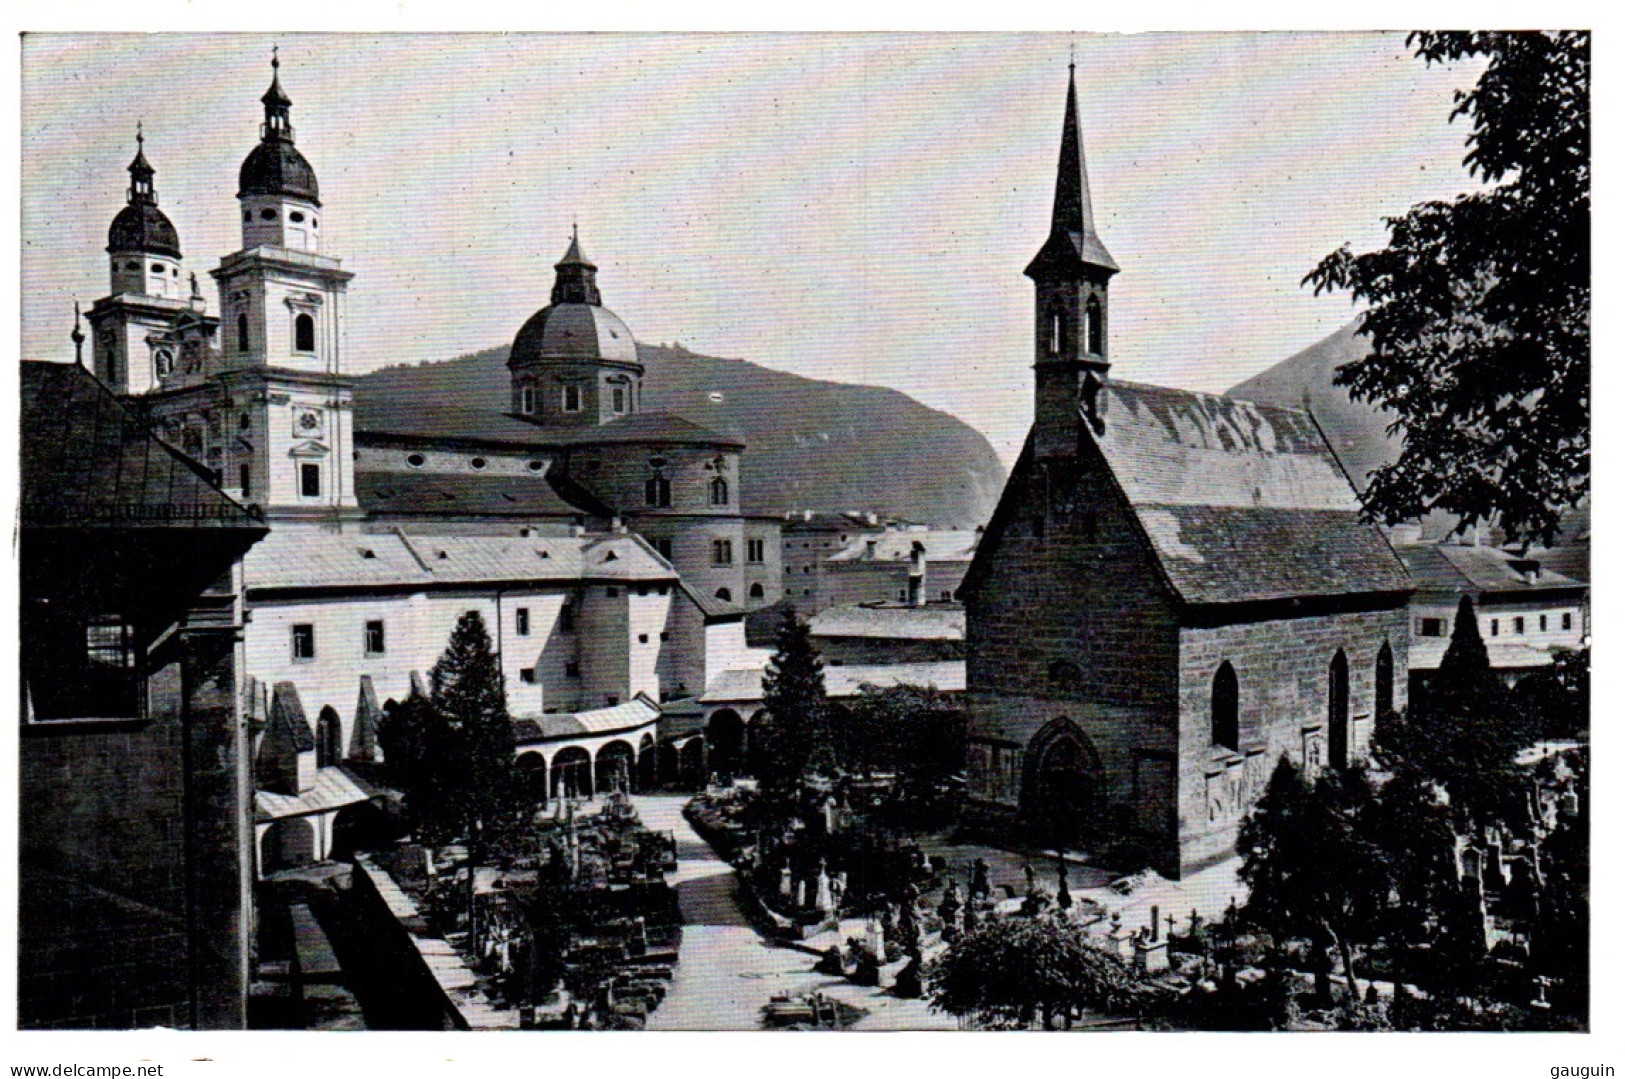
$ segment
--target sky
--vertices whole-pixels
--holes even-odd
[[[298,143],[320,177],[325,248],[351,271],[348,350],[355,373],[506,344],[546,296],[575,222],[607,303],[648,343],[671,342],[812,377],[890,386],[969,422],[1011,464],[1031,419],[1031,284],[1021,273],[1048,230],[1070,50],[1075,52],[1083,134],[1099,233],[1123,270],[1111,284],[1113,377],[1219,392],[1337,330],[1355,314],[1346,295],[1316,297],[1298,283],[1320,258],[1346,241],[1363,251],[1384,242],[1383,216],[1472,188],[1462,165],[1465,123],[1447,123],[1454,91],[1476,80],[1476,66],[1428,67],[1408,53],[1402,33],[1232,33],[1121,34],[298,34],[26,35],[22,55],[22,333],[25,358],[69,359],[72,303],[106,294],[105,230],[122,203],[140,120],[160,199],[215,310],[210,268],[239,246],[235,170],[257,140],[272,44],[278,45]]]

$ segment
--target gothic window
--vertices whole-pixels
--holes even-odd
[[[1340,769],[1348,766],[1350,749],[1349,728],[1349,670],[1347,658],[1343,650],[1339,648],[1334,655],[1328,671],[1328,693],[1327,716],[1329,745],[1328,757],[1331,767]]]
[[[1394,685],[1393,652],[1388,642],[1384,641],[1377,655],[1375,671],[1375,691],[1374,714],[1379,719],[1392,712],[1394,708]]]
[[[580,412],[582,408],[581,397],[581,390],[579,385],[570,384],[563,387],[562,402],[562,408],[564,412],[571,413]]]
[[[300,474],[300,492],[303,497],[321,497],[321,480],[320,465],[313,463],[302,463],[299,470]]]
[[[660,508],[669,508],[671,504],[671,487],[670,482],[663,474],[657,473],[647,480],[645,486],[645,501],[648,506]]]
[[[314,318],[310,314],[302,312],[296,315],[294,321],[294,351],[308,353],[315,352],[316,348]]]
[[[520,411],[524,414],[535,414],[535,391],[533,386],[527,384],[520,387]]]
[[[729,486],[727,480],[721,477],[716,477],[710,483],[710,503],[715,506],[724,506],[729,504]]]
[[[250,349],[249,322],[246,313],[238,313],[237,318],[237,351],[246,352]]]
[[[1087,302],[1085,316],[1087,351],[1098,356],[1104,354],[1104,331],[1103,310],[1098,297],[1092,295]]]
[[[1239,749],[1239,689],[1237,677],[1231,664],[1226,660],[1220,666],[1213,679],[1210,702],[1210,727],[1212,744],[1234,750]]]

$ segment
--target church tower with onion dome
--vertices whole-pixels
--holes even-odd
[[[129,165],[130,183],[126,193],[127,202],[111,222],[108,235],[110,293],[90,308],[93,373],[120,394],[145,394],[174,384],[183,374],[188,359],[201,366],[199,352],[213,335],[214,325],[187,296],[187,282],[182,276],[182,257],[177,230],[159,206],[154,184],[155,170],[144,155],[144,134],[137,128],[137,153]],[[190,332],[182,335],[183,321]]]

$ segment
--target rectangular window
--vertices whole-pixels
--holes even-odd
[[[526,607],[521,607],[516,609],[516,618],[515,629],[516,635],[523,637],[530,635],[530,610]]]
[[[300,492],[303,497],[320,497],[322,492],[320,465],[313,463],[302,463],[300,467]]]
[[[646,632],[638,635],[638,640],[640,644],[645,644],[649,643],[649,636]]]
[[[132,625],[116,614],[86,613],[40,598],[25,601],[22,611],[22,668],[30,721],[139,718],[144,712],[145,683],[140,650]]]
[[[1566,631],[1568,630],[1572,630],[1572,613],[1565,612],[1562,616],[1562,629]]]
[[[1499,634],[1499,619],[1492,619],[1490,625],[1492,637],[1497,637]]]
[[[1513,631],[1515,635],[1523,635],[1525,631],[1525,619],[1521,616],[1516,616],[1513,620]]]
[[[1548,618],[1546,614],[1541,614],[1539,617],[1539,628],[1541,632],[1546,632],[1548,628]]]
[[[251,467],[247,464],[241,464],[239,467],[239,485],[241,493],[241,497],[245,499],[252,497],[251,476]]]
[[[1424,637],[1444,637],[1444,620],[1440,618],[1420,618],[1418,622],[1418,635]]]
[[[381,655],[385,653],[385,626],[382,620],[367,621],[365,628],[365,654],[370,655]]]
[[[568,661],[565,667],[565,675],[570,678],[580,678],[580,665],[579,661]]]
[[[580,412],[582,408],[580,386],[571,384],[563,387],[563,411],[569,413]]]
[[[291,627],[292,645],[292,658],[297,661],[312,660],[316,657],[315,647],[314,626],[310,624],[296,624]]]
[[[523,386],[520,391],[520,411],[526,415],[535,413],[535,392],[533,387],[529,386]]]
[[[612,392],[612,409],[617,414],[623,414],[626,410],[626,392],[624,388],[620,387],[615,387]]]
[[[757,538],[747,539],[747,562],[758,564],[765,562],[765,540]]]
[[[713,539],[712,544],[714,565],[724,566],[733,564],[733,552],[731,540],[727,539]]]
[[[536,684],[536,673],[535,668],[525,668],[520,670],[520,679],[523,684]]]
[[[613,707],[618,705],[619,701],[619,697],[614,694],[605,694],[605,701],[606,707]]]

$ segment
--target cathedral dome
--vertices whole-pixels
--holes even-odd
[[[245,159],[240,169],[238,197],[258,195],[272,195],[302,198],[320,206],[318,184],[314,170],[292,142],[279,139],[267,139],[256,146]]]
[[[555,303],[537,312],[522,327],[514,340],[509,359],[509,364],[522,364],[530,360],[571,359],[595,360],[637,364],[638,358],[632,333],[620,318],[602,306],[584,303]]]
[[[138,201],[127,205],[115,216],[108,233],[108,252],[138,252],[165,256],[176,259],[182,258],[176,228],[154,202]]]

